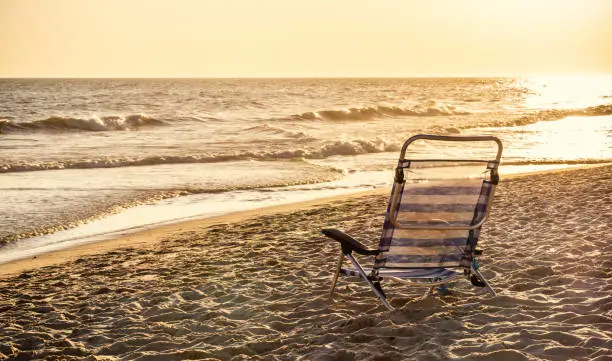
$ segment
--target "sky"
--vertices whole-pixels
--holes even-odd
[[[514,76],[612,73],[612,0],[0,0],[0,77],[401,77],[424,76]]]

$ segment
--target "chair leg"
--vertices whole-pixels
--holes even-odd
[[[347,257],[358,271],[362,277],[370,286],[373,291],[383,304],[388,310],[393,311],[394,307],[389,304],[385,297],[376,287],[373,283],[359,264],[351,254],[346,254]]]
[[[472,267],[472,272],[484,283],[487,290],[493,297],[496,297],[497,295],[484,276],[477,270]]]
[[[338,261],[336,269],[333,277],[332,284],[329,297],[332,300],[336,285],[339,275],[342,265],[344,259],[344,255],[342,251],[340,251],[340,257]]]

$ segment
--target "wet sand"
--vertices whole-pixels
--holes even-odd
[[[389,284],[385,289],[396,311],[387,312],[364,283],[355,278],[341,278],[334,302],[328,301],[328,290],[339,247],[319,234],[321,227],[336,226],[375,248],[379,236],[388,195],[379,191],[332,202],[314,202],[259,212],[250,212],[169,226],[113,240],[0,266],[0,359],[88,360],[180,360],[184,359],[235,360],[538,360],[612,360],[612,166],[532,175],[501,181],[490,218],[481,235],[481,269],[499,295],[495,299],[466,282],[456,283],[448,296],[421,298],[423,290]],[[455,307],[477,301],[477,307]]]

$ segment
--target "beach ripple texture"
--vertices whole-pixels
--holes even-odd
[[[423,291],[391,284],[386,291],[396,311],[388,312],[363,282],[356,277],[340,280],[334,301],[328,300],[330,281],[340,246],[319,234],[320,226],[331,224],[343,229],[374,248],[382,226],[387,196],[370,196],[200,229],[196,227],[164,237],[162,241],[144,248],[124,248],[103,254],[85,256],[62,265],[45,267],[0,280],[0,359],[5,360],[306,360],[610,360],[612,354],[612,245],[609,237],[612,184],[609,180],[611,168],[607,167],[518,178],[500,184],[490,220],[481,234],[481,269],[498,293],[496,299],[464,282],[455,284],[448,296],[421,298]]]

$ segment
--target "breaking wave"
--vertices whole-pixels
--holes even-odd
[[[357,108],[351,108],[339,110],[324,110],[293,115],[283,120],[309,120],[332,121],[361,121],[392,117],[415,117],[438,116],[465,115],[471,114],[464,111],[458,111],[455,107],[448,105],[436,105],[433,101],[425,104],[416,106],[412,108],[407,108],[392,106],[373,106]]]
[[[4,116],[0,118],[0,133],[31,132],[51,133],[117,131],[133,130],[145,127],[165,125],[170,123],[142,114],[133,114],[125,116],[94,116],[85,118],[54,116],[41,120],[26,122],[18,122],[12,117]],[[405,108],[394,106],[377,106],[308,112],[281,118],[267,118],[258,120],[271,122],[276,121],[364,121],[387,118],[412,117],[428,117],[462,115],[470,115],[474,113],[460,111],[449,105],[439,105],[431,101],[411,108]],[[509,127],[525,125],[543,121],[557,120],[570,116],[593,116],[612,115],[612,103],[595,106],[575,109],[549,109],[536,111],[532,113],[524,113],[515,117],[503,116],[504,120],[495,120],[487,121],[482,118],[473,123],[460,126],[449,124],[439,129],[423,129],[442,133],[460,133],[460,129],[480,127],[503,126]],[[275,135],[298,139],[309,139],[312,137],[304,132],[295,132],[277,127],[269,123],[265,123],[245,129],[248,131],[257,132],[267,135]],[[224,120],[212,116],[203,118],[194,116],[174,119],[171,123],[176,124],[187,121],[192,122],[220,122]]]
[[[103,158],[90,160],[5,164],[0,164],[0,173],[6,173],[64,169],[81,169],[112,168],[172,164],[207,163],[227,162],[243,160],[257,160],[264,161],[283,160],[299,158],[314,159],[321,159],[337,155],[353,155],[397,151],[401,148],[401,143],[389,142],[380,139],[370,140],[359,139],[348,141],[336,141],[324,143],[321,147],[316,147],[301,149],[294,149],[265,152],[255,152],[247,151],[239,153],[172,156],[157,156],[126,158]]]
[[[56,116],[50,117],[46,119],[28,122],[14,122],[9,119],[0,119],[0,133],[23,132],[60,132],[83,131],[112,131],[129,130],[149,126],[161,125],[165,123],[149,116],[139,114],[124,116],[107,116],[101,117],[95,116],[88,118],[79,118]]]
[[[299,159],[323,159],[333,156],[351,156],[365,154],[388,152],[396,152],[400,150],[402,143],[386,142],[379,140],[373,141],[359,140],[339,141],[328,143],[317,149],[303,149],[285,150],[274,152],[249,152],[229,154],[172,156],[154,156],[139,158],[104,159],[77,161],[5,164],[0,164],[0,173],[6,173],[36,171],[68,169],[88,169],[162,165],[204,163],[228,162],[246,160],[269,161]],[[592,164],[609,163],[611,159],[574,159],[570,160],[533,160],[509,161],[503,163],[509,165],[535,165],[558,164]]]
[[[342,110],[325,110],[313,112],[307,112],[281,119],[284,120],[298,120],[305,121],[309,120],[326,121],[363,121],[394,117],[431,117],[438,116],[471,115],[472,113],[457,110],[455,107],[448,105],[436,105],[433,101],[410,108],[406,108],[391,106],[377,106],[358,108],[350,108]],[[612,104],[601,105],[575,109],[550,109],[537,111],[531,114],[524,115],[517,118],[510,118],[504,121],[497,121],[488,123],[479,122],[462,128],[467,128],[493,126],[515,126],[531,124],[540,121],[545,121],[558,120],[570,116],[593,116],[612,115]],[[454,133],[451,128],[449,133]]]

